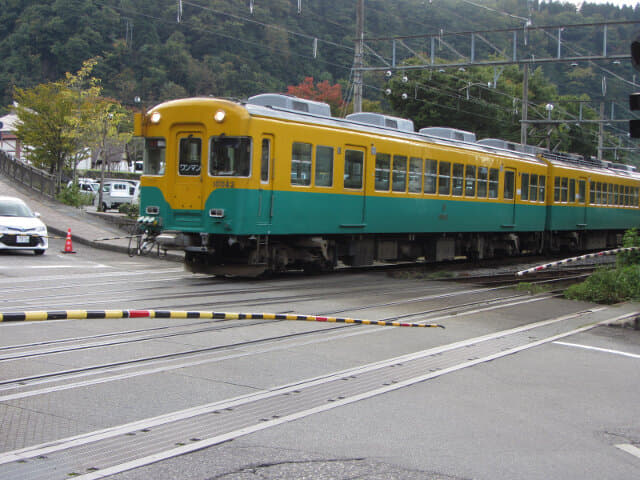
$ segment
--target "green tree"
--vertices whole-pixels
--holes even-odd
[[[128,121],[130,114],[119,102],[102,96],[101,81],[97,78],[90,75],[99,59],[91,59],[84,62],[83,67],[74,75],[67,72],[65,83],[67,87],[65,94],[71,98],[75,105],[75,109],[69,120],[73,128],[68,134],[79,144],[96,152],[101,165],[100,183],[104,183],[105,171],[108,160],[107,152],[109,145],[117,144],[124,152],[124,147],[131,138],[130,125]],[[102,209],[102,189],[99,190],[98,207]],[[125,124],[128,128],[122,128]]]
[[[63,168],[77,162],[87,148],[93,149],[104,156],[107,142],[116,140],[126,144],[131,135],[119,126],[126,124],[129,116],[125,109],[116,101],[103,97],[99,79],[91,76],[92,71],[99,59],[86,60],[81,69],[75,74],[67,73],[64,80],[38,85],[30,89],[15,88],[14,97],[16,103],[15,111],[19,119],[16,130],[16,135],[28,149],[30,160],[37,166],[56,174],[58,190],[61,184]]]
[[[60,186],[62,171],[67,161],[74,152],[78,150],[78,143],[70,133],[72,126],[70,119],[75,109],[75,105],[64,84],[56,82],[38,85],[30,89],[15,88],[14,97],[16,104],[14,108],[18,118],[16,129],[16,135],[24,145],[28,146],[28,153],[30,161],[37,167],[47,169],[51,173],[56,174],[58,188]]]

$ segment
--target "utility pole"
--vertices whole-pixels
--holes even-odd
[[[523,68],[523,83],[522,118],[523,122],[521,124],[521,144],[526,145],[528,140],[527,136],[528,122],[527,124],[528,116],[528,89],[529,65],[524,63]]]
[[[600,120],[599,127],[598,140],[597,159],[602,161],[603,153],[604,128],[604,113],[605,105],[603,100],[600,104]]]
[[[356,37],[354,63],[354,105],[353,112],[362,112],[363,80],[363,75],[362,68],[364,64],[363,62],[364,40],[364,0],[358,0],[356,15]]]

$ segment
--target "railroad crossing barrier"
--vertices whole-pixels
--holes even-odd
[[[32,311],[0,313],[0,322],[37,321],[75,319],[109,319],[132,318],[161,318],[239,320],[274,320],[307,321],[334,323],[356,324],[380,326],[407,327],[432,328],[446,328],[442,325],[438,324],[409,323],[390,321],[379,321],[347,318],[304,315],[265,313],[240,313],[201,311],[146,310],[101,310],[97,311],[77,310],[66,310],[62,311]]]
[[[518,276],[522,276],[529,273],[535,273],[548,268],[566,264],[585,259],[593,258],[617,254],[618,253],[640,250],[640,247],[625,247],[621,248],[583,255],[541,265],[528,269],[520,271],[515,274]]]

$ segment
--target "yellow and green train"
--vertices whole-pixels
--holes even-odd
[[[297,268],[313,271],[333,268],[339,261],[351,266],[423,258],[434,262],[463,255],[475,258],[548,250],[587,250],[615,246],[625,229],[640,226],[640,175],[627,166],[610,165],[494,139],[476,140],[472,133],[448,128],[428,128],[415,132],[412,121],[374,113],[356,113],[343,118],[332,117],[327,104],[276,94],[263,94],[242,102],[213,98],[192,98],[166,102],[136,116],[135,133],[145,138],[144,171],[141,181],[141,218],[160,226],[157,241],[166,248],[184,249],[186,269],[196,272],[253,274]]]

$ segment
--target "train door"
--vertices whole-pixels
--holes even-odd
[[[204,140],[204,134],[202,130],[196,128],[192,130],[180,130],[175,134],[177,153],[177,170],[172,203],[175,209],[180,210],[201,210],[203,207],[203,197],[202,193],[203,185],[203,155],[206,144]]]
[[[346,228],[363,228],[365,224],[366,194],[365,181],[366,148],[364,147],[349,145],[345,145],[344,150],[344,193],[348,195],[345,198],[345,209],[339,213],[341,221],[339,227]]]
[[[516,169],[506,167],[504,173],[504,187],[503,196],[505,201],[511,201],[511,207],[508,216],[504,219],[510,227],[516,227],[516,193],[515,195],[516,187]]]
[[[258,225],[270,225],[272,221],[273,211],[273,184],[274,174],[273,170],[274,166],[273,156],[274,140],[273,135],[265,134],[262,137],[260,147],[260,182],[258,204]]]
[[[587,214],[588,210],[587,205],[587,189],[588,181],[586,177],[580,177],[578,180],[578,184],[577,201],[579,210],[577,228],[582,229],[586,229],[587,225]]]

